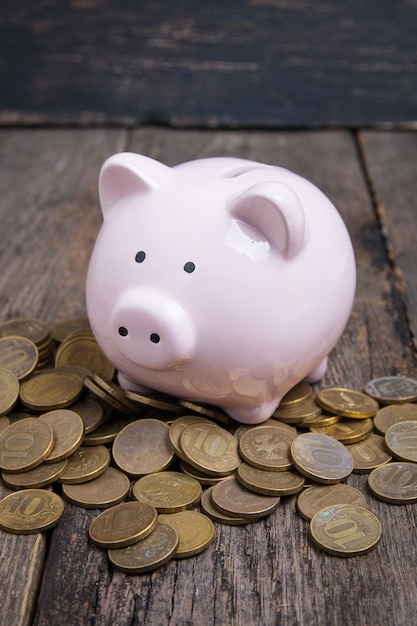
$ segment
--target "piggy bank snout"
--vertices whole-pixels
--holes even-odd
[[[188,314],[179,303],[159,291],[148,289],[135,289],[123,293],[115,304],[111,318],[110,325],[113,340],[119,351],[136,365],[155,370],[175,368],[192,356],[194,350],[195,338],[194,327]]]

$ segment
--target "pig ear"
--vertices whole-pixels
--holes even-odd
[[[263,182],[254,185],[232,200],[228,207],[233,216],[260,232],[274,248],[287,258],[295,257],[303,246],[305,237],[305,220],[304,211],[300,200],[290,187],[284,184],[276,182]]]
[[[101,169],[99,179],[99,196],[104,216],[121,198],[133,193],[140,193],[156,189],[167,183],[171,178],[171,169],[159,162],[143,155],[125,152],[116,154],[107,159],[104,163]]]

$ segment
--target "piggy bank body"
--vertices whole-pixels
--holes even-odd
[[[352,245],[344,223],[330,200],[313,184],[286,169],[235,158],[204,158],[171,168],[144,156],[123,152],[107,159],[100,172],[99,191],[104,220],[91,258],[87,278],[87,308],[92,329],[105,354],[117,368],[122,388],[140,391],[159,390],[181,398],[216,405],[240,422],[259,423],[270,417],[285,393],[304,377],[313,382],[324,375],[327,357],[345,328],[353,304],[356,274]]]

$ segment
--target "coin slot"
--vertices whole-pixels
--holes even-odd
[[[156,344],[160,342],[160,336],[156,333],[152,333],[150,336],[151,343],[152,342]]]
[[[119,335],[120,335],[124,337],[128,335],[128,331],[127,328],[123,327],[119,327],[119,331],[118,329]]]

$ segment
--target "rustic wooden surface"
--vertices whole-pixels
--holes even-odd
[[[101,220],[96,191],[99,166],[109,154],[126,149],[141,152],[170,164],[201,156],[235,155],[287,166],[312,180],[332,198],[348,225],[354,243],[358,272],[358,287],[354,310],[346,330],[333,353],[323,385],[344,385],[359,389],[372,377],[395,373],[416,376],[415,342],[417,327],[415,268],[416,262],[417,133],[323,131],[299,132],[233,131],[221,132],[115,128],[111,129],[45,130],[0,130],[0,321],[15,316],[36,316],[50,323],[85,313],[84,282],[89,257]],[[285,499],[273,515],[244,527],[217,526],[214,544],[198,557],[172,562],[152,574],[129,576],[109,568],[106,553],[88,542],[88,527],[95,513],[68,504],[61,524],[45,535],[15,536],[0,532],[0,624],[46,626],[53,624],[126,626],[132,624],[169,625],[338,625],[342,624],[414,626],[417,622],[417,505],[395,506],[379,502],[367,492],[365,475],[351,475],[347,481],[365,492],[369,506],[380,518],[384,532],[379,546],[366,556],[345,559],[329,556],[314,547],[308,537],[308,524],[295,513],[295,496]],[[0,495],[8,492],[2,485]]]
[[[66,3],[54,0],[3,0],[0,15],[0,123],[111,123],[267,127],[366,126],[387,123],[415,123],[417,99],[417,4],[411,0],[214,0],[206,3],[193,0],[75,0]]]

